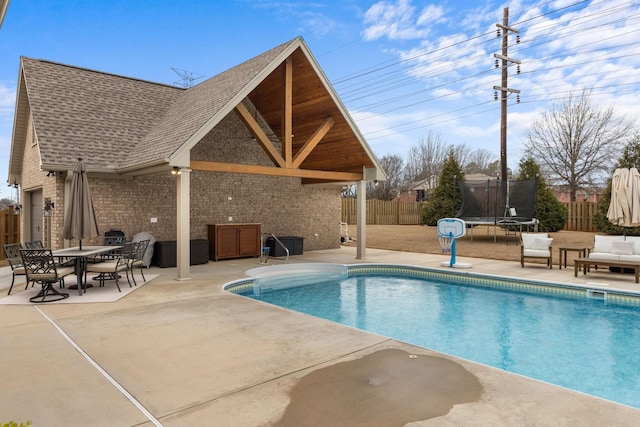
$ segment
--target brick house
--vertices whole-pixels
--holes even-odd
[[[576,202],[593,202],[597,203],[601,200],[604,195],[602,188],[592,188],[590,189],[581,189],[576,192]],[[569,203],[571,199],[569,192],[562,188],[552,186],[551,188],[555,195],[558,201],[562,203]]]
[[[78,244],[63,238],[64,213],[73,167],[80,157],[86,166],[101,233],[114,228],[125,232],[128,240],[141,230],[151,233],[158,240],[177,240],[178,260],[178,279],[187,279],[189,271],[189,241],[207,237],[207,224],[234,223],[261,223],[263,233],[303,236],[306,250],[337,248],[340,243],[340,189],[346,183],[357,183],[364,198],[366,181],[385,180],[386,175],[303,40],[299,37],[187,89],[36,59],[21,57],[8,181],[20,188],[22,241],[41,239],[53,249]],[[43,215],[43,205],[54,203],[49,216]],[[358,257],[364,256],[365,238],[358,248]],[[100,244],[104,238],[100,236],[87,244]]]
[[[396,197],[399,201],[406,202],[423,202],[428,200],[431,193],[437,185],[437,176],[434,175],[429,178],[410,183],[405,191],[399,191]]]

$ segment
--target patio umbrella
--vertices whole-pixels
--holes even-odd
[[[630,226],[631,222],[631,189],[629,185],[629,170],[626,168],[619,168],[614,171],[612,179],[611,196],[610,204],[608,209],[607,216],[608,220],[613,224],[619,226]]]
[[[71,239],[75,238],[79,240],[80,249],[82,249],[82,238],[93,238],[99,235],[98,227],[90,190],[86,173],[82,160],[79,158],[72,176],[69,206],[65,213],[64,227],[63,231],[65,239]]]
[[[630,169],[629,174],[629,181],[631,189],[631,217],[630,226],[635,227],[640,226],[640,173],[635,167]]]
[[[630,169],[624,168],[619,168],[615,170],[612,178],[611,199],[607,215],[608,220],[615,225],[623,227],[623,235],[626,237],[627,228],[640,226],[640,173],[635,167]]]

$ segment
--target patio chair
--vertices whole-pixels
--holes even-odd
[[[146,282],[143,271],[144,266],[144,262],[143,258],[149,244],[150,240],[142,240],[140,241],[132,242],[133,248],[130,259],[130,269],[132,278],[135,286],[137,286],[133,272],[135,268],[139,268],[141,274],[144,282]]]
[[[45,249],[45,247],[42,241],[43,240],[33,240],[35,241],[31,241],[25,242],[24,247],[26,249]],[[61,257],[58,257],[57,264],[57,266],[72,266],[74,262],[74,260]]]
[[[68,298],[69,294],[58,292],[52,284],[59,283],[61,288],[64,288],[64,279],[67,275],[74,274],[75,271],[73,267],[58,266],[50,249],[22,249],[20,252],[27,279],[27,283],[41,283],[42,289],[37,295],[30,298],[31,302],[45,303]]]
[[[31,241],[25,242],[24,248],[27,249],[44,249],[44,245],[42,241],[40,240],[34,240],[36,241]]]
[[[548,233],[521,233],[521,265],[523,269],[525,258],[545,259],[550,270],[552,267],[552,255],[551,244],[553,239],[548,237]]]
[[[14,243],[10,244],[3,244],[5,255],[5,257],[8,261],[12,271],[12,281],[8,293],[9,296],[14,285],[16,275],[17,276],[22,276],[26,275],[26,273],[22,263],[22,259],[20,253],[22,247],[21,243]],[[26,282],[25,291],[28,287],[29,281]]]
[[[125,243],[125,236],[122,232],[115,230],[111,230],[106,232],[103,240],[103,246],[114,246],[114,249],[111,251],[105,252],[95,257],[88,259],[88,263],[97,263],[105,261],[110,260],[116,259]]]
[[[121,292],[118,279],[123,271],[126,275],[131,288],[131,283],[129,280],[129,272],[131,269],[131,259],[134,247],[133,243],[129,242],[124,244],[123,248],[119,251],[113,254],[113,258],[92,264],[88,264],[86,268],[86,273],[98,273],[97,279],[100,287],[104,286],[106,280],[113,279],[119,292]]]

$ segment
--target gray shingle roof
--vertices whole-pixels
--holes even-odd
[[[173,102],[179,98],[184,89],[36,59],[22,58],[22,69],[39,145],[43,167],[51,169],[71,169],[77,157],[84,158],[88,170],[114,171],[130,154],[131,148],[136,146],[161,118]]]
[[[93,171],[115,172],[119,169],[163,163],[219,112],[226,107],[231,108],[228,104],[244,88],[249,84],[281,53],[298,39],[294,39],[186,90],[181,88],[30,58],[22,58],[22,69],[37,136],[44,170],[71,169],[79,156],[85,159],[87,169]]]

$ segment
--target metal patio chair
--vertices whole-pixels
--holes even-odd
[[[131,259],[134,248],[133,243],[129,242],[124,244],[121,250],[113,254],[113,258],[92,264],[88,264],[86,270],[87,273],[98,273],[98,276],[94,279],[99,281],[99,286],[103,287],[106,280],[113,279],[119,292],[121,292],[118,279],[123,271],[126,275],[131,288],[131,283],[129,279],[129,272],[131,269]]]
[[[22,263],[22,259],[20,253],[22,247],[21,243],[13,243],[9,244],[4,244],[5,257],[8,261],[12,271],[12,281],[8,293],[9,296],[14,285],[16,276],[25,276],[26,274],[25,270]],[[28,287],[29,281],[26,282],[25,291]]]
[[[144,267],[144,263],[143,258],[149,244],[150,240],[140,240],[142,241],[132,242],[133,248],[130,259],[130,268],[131,276],[133,280],[135,286],[137,286],[134,275],[134,269],[139,268],[141,274],[144,282],[146,282],[143,271]]]
[[[53,285],[58,282],[61,288],[64,288],[64,277],[75,273],[74,267],[65,266],[58,266],[50,249],[22,249],[20,252],[27,279],[27,283],[41,283],[42,289],[37,295],[30,298],[31,302],[43,303],[55,301],[68,298],[69,294],[58,292]]]

